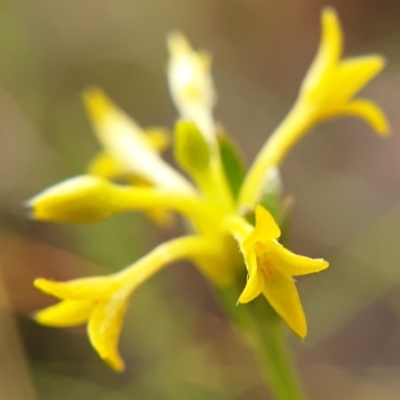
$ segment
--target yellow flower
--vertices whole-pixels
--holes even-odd
[[[62,301],[39,312],[35,315],[36,321],[41,324],[56,327],[69,327],[79,325],[87,322],[88,335],[92,345],[104,361],[117,371],[123,371],[124,364],[119,354],[117,345],[121,330],[123,320],[127,307],[127,298],[130,293],[116,275],[107,277],[99,277],[74,280],[66,283],[56,282],[41,278],[35,280],[34,285],[40,290],[61,300]]]
[[[318,52],[303,82],[296,102],[286,117],[273,133],[260,151],[247,174],[239,195],[239,201],[240,207],[254,207],[260,200],[262,184],[269,169],[281,164],[283,159],[292,147],[312,128],[319,123],[331,118],[343,116],[355,116],[367,121],[378,134],[387,135],[390,129],[389,124],[383,112],[376,104],[369,100],[353,98],[365,85],[382,70],[385,64],[384,57],[375,55],[341,59],[343,36],[339,21],[335,11],[328,7],[322,12],[322,35]]]
[[[179,173],[162,160],[155,149],[162,147],[165,140],[161,138],[161,132],[153,132],[153,136],[147,136],[141,128],[128,116],[108,99],[106,95],[99,89],[93,88],[85,91],[84,96],[86,107],[96,134],[104,149],[106,156],[102,163],[97,165],[97,170],[107,170],[108,165],[111,171],[119,168],[122,172],[129,173],[142,178],[157,187],[169,188],[182,192],[193,192],[195,188]]]
[[[212,114],[212,110],[216,101],[216,96],[210,72],[211,64],[211,58],[209,54],[203,51],[196,52],[191,48],[189,43],[183,34],[179,33],[173,33],[168,38],[168,46],[170,53],[170,59],[168,65],[168,80],[173,101],[178,109],[182,118],[193,121],[210,143],[215,142],[215,128]]]
[[[157,247],[151,252],[130,266],[118,273],[104,277],[83,278],[66,282],[56,282],[41,278],[35,280],[34,285],[40,290],[61,300],[61,302],[36,313],[35,320],[41,324],[56,327],[69,327],[79,325],[87,322],[87,329],[90,342],[101,358],[117,371],[122,371],[125,367],[118,351],[118,342],[124,317],[128,306],[128,300],[134,290],[158,271],[170,263],[178,260],[185,259],[201,264],[209,258],[214,259],[220,252],[221,245],[210,238],[199,236],[187,236],[172,240]],[[217,270],[209,273],[218,273]]]
[[[299,336],[303,338],[307,335],[307,326],[305,316],[295,284],[292,277],[318,272],[328,267],[329,263],[321,259],[312,259],[292,253],[276,241],[281,235],[280,229],[271,215],[266,209],[259,205],[255,209],[256,226],[249,234],[243,229],[242,237],[239,241],[248,271],[248,281],[239,299],[239,303],[247,303],[262,293],[274,309]]]
[[[315,109],[315,120],[322,120],[343,115],[354,115],[366,120],[379,134],[386,135],[389,131],[389,125],[384,115],[379,107],[369,100],[359,99],[353,100],[354,96],[385,67],[385,59],[379,55],[373,55],[341,59],[343,44],[343,33],[336,12],[331,8],[326,8],[322,14],[322,36],[318,52],[303,82],[299,96],[299,102],[303,102]]]
[[[117,370],[122,370],[124,365],[118,352],[118,340],[129,297],[137,287],[166,265],[181,259],[191,260],[215,286],[230,290],[237,295],[238,267],[244,269],[243,258],[248,272],[248,279],[238,303],[247,303],[262,294],[287,324],[302,338],[307,334],[306,320],[293,277],[318,272],[329,266],[323,259],[312,259],[292,253],[279,243],[280,229],[269,212],[259,204],[266,178],[270,179],[291,147],[314,125],[326,119],[343,115],[356,115],[366,120],[381,134],[387,133],[388,125],[382,111],[369,100],[352,99],[356,93],[383,68],[384,62],[380,55],[341,60],[342,34],[335,12],[328,7],[322,14],[323,33],[318,54],[303,83],[297,101],[287,117],[263,147],[243,183],[237,155],[217,140],[213,115],[215,92],[210,72],[210,56],[193,50],[182,34],[170,35],[168,42],[170,53],[168,76],[172,97],[180,113],[174,136],[174,155],[176,163],[192,178],[193,182],[163,161],[158,153],[166,146],[166,134],[161,130],[144,131],[98,89],[89,89],[84,93],[85,104],[94,129],[103,149],[89,167],[87,174],[60,183],[44,191],[28,202],[34,217],[41,220],[78,223],[94,222],[124,211],[140,210],[146,212],[177,212],[187,220],[193,235],[172,240],[159,246],[130,266],[109,277],[86,278],[63,283],[41,279],[35,280],[35,287],[60,299],[60,303],[37,313],[36,320],[45,325],[64,327],[87,323],[90,341],[101,357]],[[241,213],[243,208],[251,212],[255,209],[255,227],[246,222]],[[129,185],[119,185],[112,181],[122,177]],[[239,242],[241,255],[232,236]]]

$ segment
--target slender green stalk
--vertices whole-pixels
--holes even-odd
[[[282,321],[280,318],[264,299],[260,298],[247,305],[241,305],[235,306],[234,298],[237,298],[237,294],[230,289],[218,289],[217,293],[233,320],[248,334],[255,353],[259,359],[261,372],[264,379],[276,400],[307,400],[305,396],[295,370],[293,367],[285,340]]]
[[[294,368],[291,361],[284,334],[282,320],[269,305],[262,304],[267,309],[267,313],[263,312],[265,320],[260,323],[258,315],[251,310],[248,329],[252,335],[255,351],[258,357],[264,379],[269,383],[272,392],[277,400],[304,400],[306,399]]]
[[[264,145],[258,154],[246,177],[241,189],[238,202],[240,206],[253,206],[258,201],[260,193],[262,189],[266,173],[270,167],[280,165],[284,157],[301,136],[310,129],[315,120],[314,115],[315,111],[313,107],[307,103],[301,102],[296,102],[286,117],[276,129]]]

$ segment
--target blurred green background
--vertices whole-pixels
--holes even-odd
[[[7,400],[205,400],[268,399],[254,357],[234,327],[227,321],[203,278],[191,265],[172,265],[138,290],[132,298],[119,345],[129,368],[118,376],[100,361],[88,343],[84,328],[62,330],[39,327],[29,319],[32,312],[53,302],[32,288],[32,280],[38,276],[64,280],[118,270],[150,250],[157,242],[182,233],[181,225],[170,232],[162,232],[139,214],[123,215],[89,227],[38,223],[27,218],[24,201],[49,185],[82,172],[88,161],[99,149],[84,112],[81,97],[82,88],[92,84],[99,85],[143,126],[165,125],[171,128],[177,116],[168,95],[165,70],[166,60],[165,35],[172,30],[183,30],[195,47],[207,48],[213,55],[213,72],[219,96],[216,115],[244,150],[248,163],[291,106],[302,78],[316,51],[320,32],[319,13],[327,3],[319,0],[14,0],[0,1],[0,252],[1,277],[0,298],[0,398]],[[347,118],[319,126],[295,148],[281,168],[286,192],[296,198],[291,230],[291,248],[299,253],[328,259],[332,264],[328,272],[299,279],[298,285],[309,322],[309,335],[303,343],[287,331],[300,372],[311,400],[394,400],[400,397],[400,128],[400,3],[395,0],[331,1],[338,11],[346,36],[346,55],[380,52],[388,58],[388,68],[362,92],[382,105],[392,124],[393,136],[380,140],[364,122]]]

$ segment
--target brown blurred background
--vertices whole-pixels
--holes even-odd
[[[98,147],[82,108],[81,90],[91,84],[99,85],[141,124],[172,126],[177,116],[169,97],[165,76],[166,57],[165,36],[171,30],[181,29],[196,47],[207,48],[213,55],[213,71],[219,96],[216,114],[244,150],[248,163],[293,103],[300,83],[316,51],[320,32],[319,12],[328,3],[318,0],[57,0],[1,0],[0,9],[0,255],[2,283],[0,290],[0,398],[7,400],[129,400],[217,400],[266,399],[266,394],[253,356],[223,314],[202,277],[190,265],[173,265],[136,291],[124,327],[120,348],[129,368],[118,376],[101,363],[90,347],[83,328],[61,330],[39,327],[30,320],[31,312],[52,303],[50,299],[32,289],[32,280],[38,276],[64,280],[117,270],[144,254],[163,238],[181,233],[179,226],[174,232],[161,232],[140,215],[123,215],[92,226],[67,226],[29,221],[23,206],[24,201],[51,184],[82,172]],[[379,139],[364,122],[347,118],[325,124],[306,137],[289,156],[282,169],[286,193],[294,194],[296,200],[291,229],[291,249],[307,255],[324,257],[332,263],[328,272],[300,279],[299,287],[308,318],[310,334],[303,343],[288,332],[298,365],[311,400],[400,399],[400,135],[400,3],[395,0],[344,0],[330,2],[339,12],[346,38],[346,55],[380,52],[388,58],[388,68],[362,92],[382,105],[390,119],[394,133],[388,140]]]

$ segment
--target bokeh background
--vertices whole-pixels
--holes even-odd
[[[155,400],[232,400],[268,398],[252,354],[219,307],[205,281],[193,267],[183,264],[171,266],[140,288],[132,298],[123,331],[120,348],[129,368],[119,376],[103,365],[89,345],[84,328],[62,330],[39,327],[30,318],[32,312],[53,302],[33,289],[32,280],[38,276],[64,280],[118,270],[150,250],[159,241],[183,232],[179,224],[173,231],[161,232],[139,214],[127,214],[90,226],[46,224],[29,220],[23,202],[49,185],[82,172],[98,148],[82,106],[81,90],[91,84],[99,85],[143,126],[172,126],[177,116],[170,100],[165,79],[166,50],[165,35],[172,30],[183,30],[195,46],[208,49],[213,55],[213,71],[219,96],[216,115],[243,149],[248,163],[293,103],[302,78],[315,53],[320,35],[319,11],[328,3],[318,0],[0,0],[0,398],[10,400]],[[296,197],[291,227],[291,247],[294,251],[331,260],[329,271],[300,279],[298,284],[309,321],[309,335],[303,343],[287,332],[306,389],[312,400],[392,400],[400,398],[400,68],[400,3],[395,0],[343,0],[330,2],[338,11],[346,34],[346,54],[383,53],[388,59],[388,68],[362,92],[382,105],[390,119],[394,132],[389,139],[378,138],[364,122],[347,118],[324,124],[304,139],[288,157],[282,169],[285,192]]]

